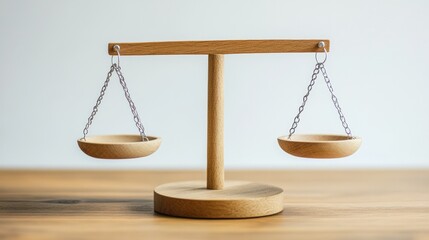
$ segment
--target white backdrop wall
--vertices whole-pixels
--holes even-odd
[[[79,150],[76,144],[101,88],[110,64],[110,58],[107,54],[107,42],[115,42],[234,39],[300,39],[327,38],[331,40],[331,52],[326,66],[343,109],[353,132],[364,139],[360,150],[350,158],[328,161],[301,159],[286,155],[277,145],[276,138],[287,133],[306,89],[315,63],[313,54],[273,54],[229,55],[225,56],[225,163],[227,168],[396,168],[429,167],[428,147],[429,61],[429,1],[374,1],[370,0],[350,1],[221,1],[184,0],[180,1],[57,1],[28,1],[0,0],[0,168],[204,168],[206,151],[207,56],[157,56],[123,57],[121,63],[132,96],[149,134],[163,137],[163,142],[158,152],[147,158],[122,161],[104,161],[88,157]],[[124,133],[136,133],[131,114],[116,77],[110,85],[89,134]],[[311,95],[297,132],[343,133],[342,128],[326,87],[320,78]]]

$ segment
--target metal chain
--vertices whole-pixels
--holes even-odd
[[[337,110],[341,121],[345,131],[349,138],[353,138],[351,130],[348,125],[345,118],[344,114],[342,112],[341,108],[339,104],[338,99],[335,95],[334,92],[331,82],[328,76],[325,68],[323,63],[320,63],[320,69],[324,78],[326,84],[331,94],[331,98],[334,105]]]
[[[126,84],[125,80],[121,71],[121,67],[115,63],[113,65],[118,76],[121,84],[123,88],[125,96],[129,104],[132,113],[134,117],[133,117],[135,124],[139,131],[143,141],[149,141],[149,138],[146,136],[144,127],[141,121],[139,116],[135,105],[131,98],[129,91]]]
[[[94,117],[98,111],[98,108],[104,96],[109,83],[111,77],[114,71],[118,74],[119,79],[124,91],[126,99],[127,99],[132,113],[134,117],[134,121],[139,131],[143,141],[147,141],[150,139],[145,135],[145,130],[141,122],[134,103],[131,98],[129,91],[126,85],[125,80],[121,71],[121,67],[115,63],[113,63],[110,68],[103,86],[101,90],[98,98],[91,114],[88,119],[88,121],[83,131],[84,135],[82,139],[86,140],[86,135],[88,134],[88,130],[92,123]]]
[[[318,75],[320,71],[320,65],[321,64],[317,63],[314,68],[311,80],[307,88],[307,93],[304,95],[302,104],[301,105],[299,108],[299,109],[298,113],[294,119],[293,123],[289,131],[289,135],[288,138],[290,139],[293,134],[294,134],[299,122],[300,122],[300,115],[303,111],[311,91],[314,85]]]
[[[293,134],[294,134],[299,122],[300,122],[300,115],[303,111],[309,95],[314,85],[318,75],[320,71],[321,71],[324,78],[326,84],[331,94],[331,98],[338,112],[341,121],[343,126],[346,133],[351,140],[352,137],[352,133],[347,123],[344,115],[339,105],[338,99],[337,98],[334,94],[333,92],[333,88],[330,80],[327,74],[326,70],[324,66],[324,61],[319,63],[316,57],[317,64],[316,62],[315,68],[313,71],[312,78],[308,87],[307,88],[307,93],[303,96],[303,101],[299,109],[298,113],[294,119],[294,121],[289,131],[289,135],[288,138],[290,139]]]
[[[88,134],[88,130],[90,126],[92,123],[94,117],[98,111],[98,108],[105,94],[105,92],[107,88],[111,77],[114,70],[114,66],[113,64],[110,68],[103,86],[100,92],[100,94],[96,102],[96,104],[93,108],[93,110],[91,114],[88,119],[88,121],[83,131],[83,135],[84,135],[82,139],[86,140],[86,135]]]

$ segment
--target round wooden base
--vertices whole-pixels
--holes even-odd
[[[202,181],[189,181],[183,182],[169,183],[156,187],[154,191],[154,207],[156,212],[159,213],[172,216],[194,218],[244,218],[259,217],[271,215],[281,212],[283,209],[283,189],[270,185],[240,181],[226,181],[223,190],[212,190],[206,189],[206,182]]]

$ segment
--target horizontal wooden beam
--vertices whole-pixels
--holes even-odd
[[[330,43],[328,39],[317,39],[312,40],[227,40],[205,41],[182,41],[160,42],[121,43],[109,43],[108,48],[108,53],[111,55],[117,55],[113,48],[114,45],[120,45],[120,55],[179,55],[190,54],[197,55],[202,54],[206,55],[215,54],[239,54],[262,53],[292,53],[315,52],[320,52],[324,50],[318,47],[318,43],[321,41],[325,42],[325,47],[327,51],[329,51]]]

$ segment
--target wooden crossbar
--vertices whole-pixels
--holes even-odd
[[[185,54],[198,55],[227,54],[240,54],[263,53],[293,53],[316,52],[323,52],[323,49],[318,47],[318,42],[324,41],[326,50],[329,51],[330,43],[328,39],[315,39],[311,40],[226,40],[204,41],[182,41],[160,42],[119,43],[109,43],[108,48],[108,53],[111,55],[117,55],[113,47],[115,45],[120,45],[120,55],[187,55]]]

